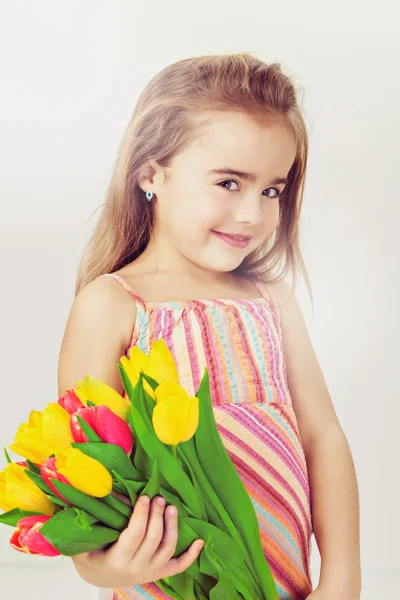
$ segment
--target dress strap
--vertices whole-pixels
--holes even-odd
[[[262,297],[266,299],[273,314],[280,327],[281,321],[281,315],[280,310],[274,300],[271,296],[267,291],[265,285],[262,281],[258,280],[253,280],[260,292]]]
[[[99,278],[106,277],[111,277],[118,281],[125,289],[135,300],[136,301],[144,306],[145,306],[145,303],[139,295],[125,279],[119,275],[115,273],[108,273],[100,276]]]
[[[265,287],[264,283],[259,280],[253,280],[253,281],[258,289],[262,297],[271,302],[271,299]]]

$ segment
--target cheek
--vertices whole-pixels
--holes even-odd
[[[279,224],[279,203],[277,202],[270,205],[265,209],[264,214],[264,225],[268,233],[270,233],[276,229]]]
[[[205,199],[200,205],[198,209],[197,217],[201,223],[211,228],[225,221],[229,218],[231,209],[229,203],[219,197],[215,198]]]

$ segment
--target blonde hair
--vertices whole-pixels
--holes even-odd
[[[293,130],[297,145],[296,157],[288,175],[288,183],[281,197],[279,225],[261,248],[249,255],[235,271],[250,279],[258,278],[274,284],[291,272],[294,290],[300,271],[303,275],[312,299],[311,285],[299,246],[299,217],[303,198],[308,150],[308,137],[305,123],[297,102],[294,84],[277,63],[268,64],[246,52],[236,54],[204,56],[184,59],[166,67],[153,78],[141,93],[123,137],[109,185],[105,203],[95,228],[79,263],[75,295],[87,284],[101,275],[118,270],[138,257],[145,249],[149,241],[154,225],[153,203],[148,202],[137,182],[140,170],[150,160],[155,160],[162,166],[168,167],[172,158],[187,147],[198,133],[198,118],[206,111],[242,111],[265,123],[283,122]]]

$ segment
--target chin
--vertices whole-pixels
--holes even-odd
[[[209,263],[204,267],[215,272],[227,273],[233,271],[238,268],[241,264],[243,262],[244,258],[240,261],[236,260],[223,260],[221,256],[219,259],[215,259],[210,261],[206,261]]]
[[[201,250],[193,255],[193,248],[191,253],[186,253],[186,258],[203,269],[211,271],[224,273],[232,271],[238,268],[246,257],[248,253],[242,255],[242,257],[238,256],[239,255],[234,256],[234,252],[225,253],[221,250],[215,250],[215,248],[202,253]]]

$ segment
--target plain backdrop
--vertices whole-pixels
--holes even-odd
[[[279,2],[255,1],[150,2],[90,0],[1,2],[1,73],[0,118],[1,204],[0,227],[1,284],[1,390],[0,447],[10,444],[17,428],[33,408],[40,410],[57,399],[57,362],[61,340],[73,298],[77,263],[95,222],[89,215],[102,203],[119,143],[141,90],[153,76],[168,64],[193,55],[247,51],[268,62],[279,61],[298,87],[310,138],[309,164],[302,219],[302,248],[313,286],[315,305],[314,318],[304,284],[297,294],[337,412],[351,448],[357,471],[361,505],[361,532],[364,600],[397,597],[400,581],[399,532],[399,395],[396,381],[399,371],[398,270],[399,186],[399,22],[400,10],[394,1]],[[46,559],[21,555],[7,545],[12,529],[4,525],[0,527],[1,594],[5,597],[38,599],[44,597],[96,599],[98,590],[79,578],[69,558]],[[318,584],[319,555],[314,539],[312,557],[314,584]]]

